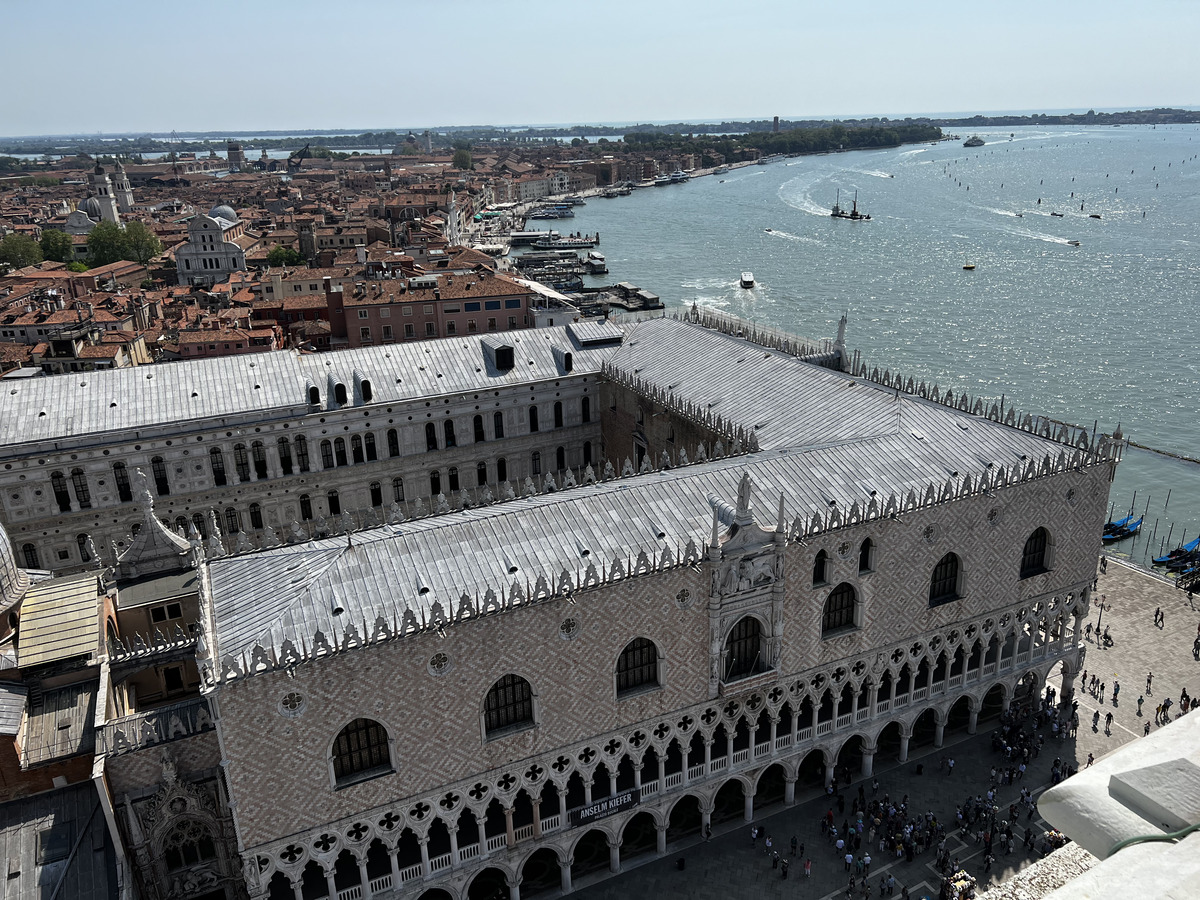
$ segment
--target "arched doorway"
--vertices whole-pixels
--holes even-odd
[[[921,713],[913,724],[910,742],[910,748],[932,745],[936,736],[936,712],[931,708]]]
[[[702,818],[698,798],[691,795],[685,795],[673,807],[669,816],[667,838],[668,842],[676,841],[688,835],[699,833],[702,823]]]
[[[587,832],[574,847],[571,871],[573,881],[587,874],[608,868],[610,860],[607,833],[594,829]]]
[[[798,769],[797,783],[807,787],[824,787],[825,781],[825,762],[823,752],[819,750],[812,750],[803,759]]]
[[[784,802],[786,787],[785,770],[781,764],[776,763],[768,767],[759,778],[754,795],[755,810],[757,811],[773,803]]]
[[[418,900],[453,900],[452,894],[440,888],[431,888],[421,894]]]
[[[902,741],[902,730],[899,722],[891,722],[882,729],[876,740],[876,760],[885,759],[898,759]]]
[[[644,854],[652,854],[657,852],[657,831],[653,816],[647,812],[639,812],[626,823],[622,832],[621,857],[623,861],[631,859]]]
[[[521,869],[520,891],[522,898],[528,898],[559,890],[562,884],[560,867],[556,853],[548,848],[541,848],[528,857]]]
[[[711,822],[716,823],[727,821],[744,815],[745,807],[743,785],[738,779],[734,778],[727,781],[719,790],[714,800],[714,807],[711,816]]]
[[[950,731],[964,731],[968,728],[970,720],[970,703],[968,697],[962,695],[952,706],[947,716],[945,730]]]
[[[1037,707],[1037,696],[1039,689],[1039,679],[1036,672],[1031,671],[1024,674],[1014,689],[1013,702],[1020,711],[1021,715],[1029,714]]]
[[[479,872],[472,881],[467,892],[467,900],[507,900],[509,895],[507,877],[503,871],[494,867],[488,867]]]
[[[1001,716],[1004,706],[1004,687],[1000,684],[995,684],[984,695],[981,705],[979,717],[980,721],[996,719]]]
[[[841,779],[848,771],[850,778],[846,781],[847,785],[860,776],[862,763],[864,740],[863,736],[855,734],[848,738],[843,744],[836,759],[835,768]]]

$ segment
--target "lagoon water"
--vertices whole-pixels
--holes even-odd
[[[629,281],[661,295],[668,306],[698,303],[812,338],[831,337],[841,314],[848,314],[847,341],[869,364],[987,398],[1000,398],[1024,410],[1111,432],[1120,421],[1127,437],[1165,452],[1200,457],[1200,131],[1194,126],[980,130],[985,146],[968,150],[958,142],[777,160],[614,199],[592,199],[558,230],[599,232],[611,274],[589,280],[596,284]],[[1113,548],[1138,558],[1200,532],[1200,466],[1130,448],[1110,494],[1118,514],[1147,510],[1146,535]],[[846,207],[855,193],[870,222],[837,221],[828,215],[838,190]],[[758,286],[745,291],[736,284],[741,270],[754,271]]]

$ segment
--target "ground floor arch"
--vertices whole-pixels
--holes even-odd
[[[966,732],[971,730],[972,719],[971,708],[971,698],[965,695],[958,698],[950,708],[946,716],[945,730],[953,732]]]
[[[544,847],[537,850],[526,859],[520,870],[521,879],[520,888],[523,900],[552,892],[561,890],[562,880],[558,854],[552,848]]]
[[[672,808],[668,818],[667,842],[678,840],[686,836],[699,833],[702,825],[702,816],[699,798],[689,794],[679,799]]]
[[[596,828],[586,832],[575,845],[572,855],[571,876],[573,882],[587,874],[609,868],[610,859],[609,842],[609,834]]]
[[[509,895],[508,884],[509,879],[507,874],[501,869],[494,867],[488,867],[479,872],[472,880],[468,888],[466,896],[467,900],[507,900]]]
[[[441,888],[431,888],[420,895],[418,900],[455,900],[454,896],[448,891]]]
[[[797,784],[805,788],[824,787],[825,781],[826,764],[823,750],[815,749],[806,754],[797,769]]]
[[[912,724],[910,736],[910,748],[930,746],[934,745],[938,737],[937,716],[936,711],[932,708],[928,708],[918,715]]]
[[[1007,706],[1006,699],[1007,694],[1005,686],[1001,683],[993,684],[984,695],[980,703],[979,720],[984,721],[992,721],[1000,718]]]
[[[622,860],[632,859],[636,857],[657,852],[657,836],[658,830],[654,816],[649,811],[641,811],[632,816],[625,824],[621,833],[621,856]]]
[[[721,786],[714,798],[711,816],[711,822],[718,823],[735,819],[744,815],[745,805],[745,787],[739,778],[731,778]]]
[[[776,763],[769,766],[759,775],[753,796],[756,810],[770,804],[785,801],[787,789],[786,785],[787,779],[786,771],[781,763]]]
[[[839,750],[835,763],[835,770],[846,783],[853,781],[862,770],[862,765],[866,741],[862,735],[856,734],[846,739]]]

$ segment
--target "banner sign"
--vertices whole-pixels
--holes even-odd
[[[576,827],[587,824],[633,807],[640,803],[640,790],[635,788],[614,795],[579,809],[570,811],[571,826]]]

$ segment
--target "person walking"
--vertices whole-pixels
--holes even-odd
[[[1148,671],[1146,679],[1146,685],[1145,694],[1152,694],[1152,680],[1153,678],[1152,671]]]
[[[1139,695],[1137,702],[1137,714],[1140,718],[1142,715],[1142,708],[1144,701],[1144,695]]]
[[[1156,627],[1159,625],[1161,613],[1161,607],[1156,607],[1154,614],[1154,624]]]
[[[1089,752],[1087,762],[1085,768],[1093,766],[1094,761],[1094,755]]]
[[[785,857],[782,861],[780,865],[782,877],[785,881],[788,877],[789,861]]]
[[[1114,683],[1112,696],[1113,706],[1117,705],[1120,688],[1119,680],[1114,679]]]
[[[1089,621],[1086,627],[1085,632],[1086,638],[1089,642],[1091,639],[1093,628],[1092,624]]]
[[[811,859],[806,858],[804,864],[804,873],[806,878],[811,877]]]
[[[793,835],[791,838],[790,845],[791,855],[796,857],[798,844],[798,839],[796,835]]]

